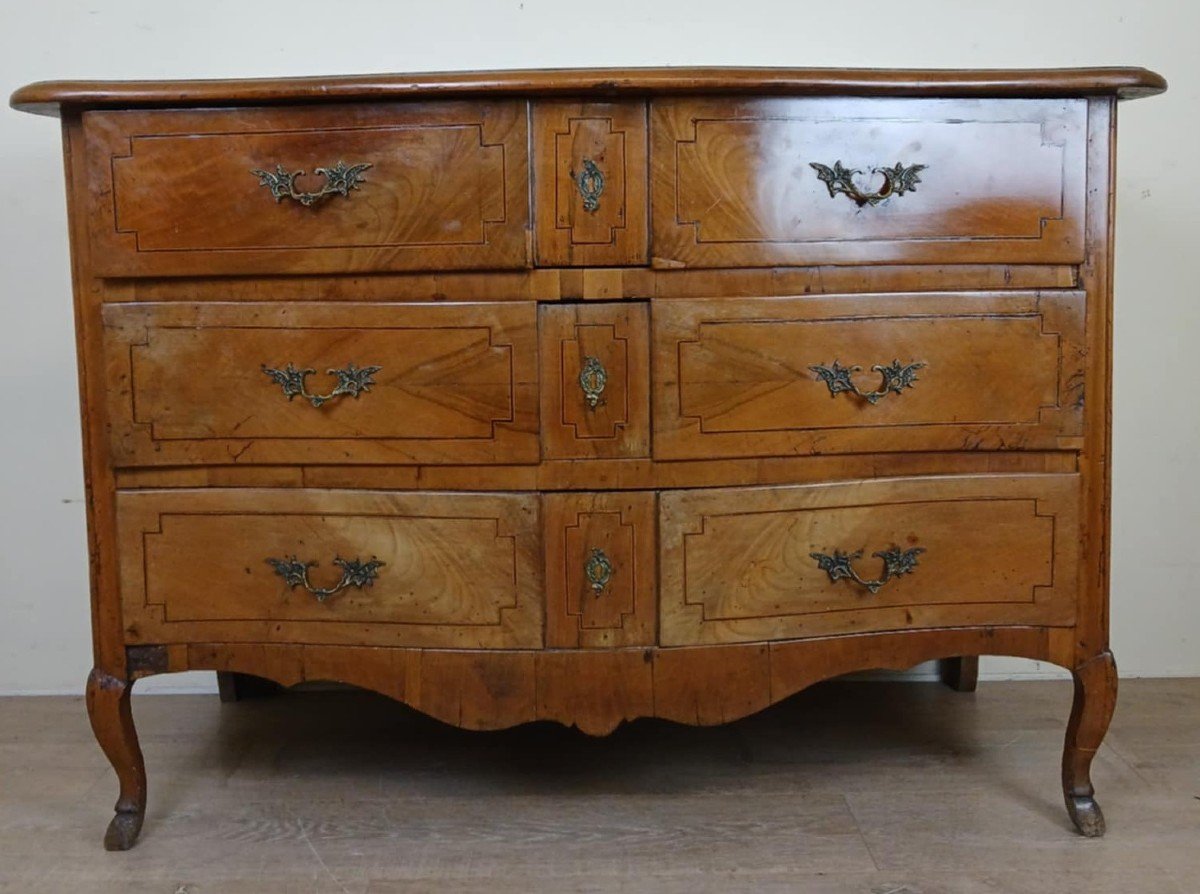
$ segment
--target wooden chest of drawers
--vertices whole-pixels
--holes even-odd
[[[1111,212],[1116,100],[1165,90],[1161,77],[1140,69],[943,72],[676,70],[489,73],[232,82],[34,84],[13,95],[14,107],[62,116],[69,197],[91,538],[95,667],[86,690],[93,727],[121,782],[107,847],[131,847],[142,826],[147,784],[128,702],[136,678],[192,668],[252,674],[280,681],[334,680],[376,689],[450,723],[481,730],[549,718],[598,735],[641,715],[705,725],[745,716],[833,674],[981,654],[1017,655],[1065,666],[1077,681],[1062,767],[1067,810],[1086,836],[1105,831],[1088,772],[1114,706],[1117,673],[1108,646],[1107,573]]]

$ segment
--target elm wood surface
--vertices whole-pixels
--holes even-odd
[[[130,702],[133,681],[115,677],[95,667],[88,678],[85,692],[88,713],[96,739],[116,772],[119,784],[119,796],[114,809],[115,813],[106,831],[103,845],[110,851],[128,850],[136,840],[142,827],[147,797],[147,786],[144,762],[134,726]]]
[[[1063,788],[1068,812],[1080,832],[1087,837],[1101,837],[1106,830],[1104,817],[1096,801],[1090,774],[1092,762],[1109,726],[1115,707],[1118,684],[1116,665],[1111,652],[1106,651],[1073,669],[1074,699],[1067,730],[1062,769]]]
[[[548,459],[646,457],[650,449],[649,313],[645,303],[606,303],[602,304],[545,306],[539,309],[542,404],[542,440],[544,456]],[[600,378],[591,384],[591,396],[580,380],[589,363],[597,365]]]
[[[863,295],[793,298],[659,302],[653,309],[655,457],[665,459],[873,451],[884,446],[889,450],[1051,449],[1078,445],[1083,420],[1085,293],[1071,291],[1042,293]],[[893,365],[919,364],[914,381],[885,392],[874,404],[847,390],[834,394],[815,367],[860,367],[850,378],[863,393],[881,390],[882,374],[871,367]]]
[[[820,263],[1077,262],[1084,258],[1083,218],[1087,104],[1085,100],[735,99],[687,99],[660,100],[652,105],[651,136],[653,264],[657,267],[730,267]],[[865,205],[823,182],[813,163],[830,168],[845,163],[855,187],[870,195],[886,189],[882,169],[919,165],[914,187],[896,186],[887,202]]]
[[[108,412],[111,423],[113,462],[120,466],[226,463],[534,463],[539,459],[536,306],[530,303],[427,305],[289,303],[285,304],[106,304],[102,310],[108,366]],[[316,406],[302,396],[291,396],[264,368],[285,369],[311,370],[304,384],[318,398],[332,393],[339,380],[333,370],[376,368],[363,392],[342,395]]]
[[[125,636],[127,643],[170,643],[202,640],[363,644],[397,646],[480,648],[538,648],[544,643],[540,511],[536,496],[505,494],[422,494],[301,490],[213,489],[204,491],[122,492],[117,498],[118,526],[123,543],[121,577]],[[307,572],[313,588],[331,589],[340,579],[338,560],[382,561],[372,582],[347,588],[323,600],[280,575],[267,559],[316,563]]]
[[[41,85],[20,90],[13,100],[34,110],[62,112],[70,217],[92,571],[95,673],[123,685],[150,673],[203,667],[258,675],[286,682],[314,678],[342,680],[378,689],[457,725],[490,729],[541,718],[559,720],[599,734],[635,716],[651,715],[693,723],[715,723],[749,713],[821,678],[871,667],[902,667],[928,660],[985,654],[1009,654],[1049,661],[1078,673],[1078,706],[1064,750],[1064,789],[1081,832],[1098,831],[1087,775],[1088,762],[1103,733],[1115,675],[1100,660],[1108,651],[1108,529],[1113,158],[1115,133],[1114,108],[1119,96],[1162,91],[1162,79],[1142,70],[999,73],[732,71],[601,72],[365,79],[331,82],[319,101],[308,102],[323,84],[316,81],[207,84]],[[547,372],[530,325],[527,359],[534,376],[523,378],[529,387],[529,424],[518,428],[536,443],[538,456],[522,461],[493,457],[446,466],[444,455],[421,459],[405,455],[377,465],[355,464],[345,455],[324,463],[311,457],[326,447],[314,443],[312,456],[261,455],[217,460],[206,468],[195,455],[156,468],[123,467],[114,448],[113,430],[122,424],[109,405],[111,354],[121,339],[104,326],[132,304],[150,305],[149,314],[207,314],[278,314],[276,322],[291,337],[307,326],[291,323],[306,303],[325,305],[314,312],[345,320],[347,314],[386,317],[397,303],[429,302],[428,311],[445,301],[478,303],[523,304],[531,322],[538,303],[560,308],[577,301],[630,304],[629,320],[648,312],[654,327],[673,313],[672,305],[720,304],[741,324],[753,321],[736,310],[745,304],[815,306],[824,301],[840,305],[844,312],[826,314],[822,319],[845,317],[845,307],[886,304],[908,307],[905,316],[927,319],[933,333],[927,344],[940,348],[954,335],[953,317],[943,310],[955,301],[978,312],[986,301],[984,335],[994,340],[995,327],[1042,313],[1040,305],[1057,308],[1069,325],[1038,330],[1072,350],[1062,353],[1052,418],[1031,439],[963,438],[935,446],[929,441],[904,442],[904,425],[876,426],[868,443],[856,445],[841,432],[840,453],[795,455],[795,444],[769,444],[754,457],[701,451],[692,459],[667,458],[658,443],[671,435],[657,409],[648,433],[651,455],[555,459],[539,427],[538,376]],[[414,517],[450,498],[489,499],[544,509],[560,498],[574,500],[587,514],[602,515],[613,505],[628,505],[701,499],[706,491],[731,494],[727,501],[745,503],[753,493],[736,489],[778,484],[784,492],[861,490],[878,494],[891,487],[928,488],[930,493],[947,495],[954,474],[964,475],[978,488],[1028,487],[1018,497],[1035,505],[1055,501],[1051,514],[1068,529],[1070,548],[1054,554],[1053,609],[1031,621],[1015,610],[1032,611],[1026,603],[985,620],[967,618],[968,627],[936,627],[898,632],[864,632],[837,621],[837,612],[813,612],[829,634],[805,639],[766,639],[719,646],[665,646],[661,635],[648,645],[546,649],[542,640],[510,649],[486,646],[443,648],[371,645],[382,628],[407,625],[361,622],[320,628],[331,638],[347,625],[358,630],[340,641],[302,642],[293,626],[274,641],[267,634],[236,641],[262,618],[230,621],[206,640],[190,635],[171,641],[131,636],[126,612],[142,610],[124,582],[146,542],[137,526],[117,517],[117,507],[173,504],[180,514],[221,514],[240,499],[253,510],[280,513],[296,506],[316,506],[307,514],[333,518],[337,505],[349,499],[361,514],[363,496],[343,493],[368,489],[399,491],[379,497],[409,506]],[[97,196],[112,195],[112,164],[97,167],[86,139],[90,121],[119,118],[122,111],[154,121],[240,119],[278,122],[281,145],[293,139],[296,121],[320,122],[315,131],[336,130],[342,117],[394,115],[396,98],[404,96],[416,130],[428,125],[431,107],[445,108],[447,96],[456,96],[459,108],[517,108],[504,133],[519,169],[505,168],[505,199],[520,206],[505,222],[521,220],[520,266],[535,262],[536,238],[527,225],[554,219],[555,207],[547,208],[534,189],[529,190],[528,121],[543,121],[537,107],[553,94],[554,100],[584,107],[610,106],[614,116],[644,108],[651,124],[644,173],[651,186],[651,257],[670,262],[656,269],[604,263],[601,267],[467,271],[437,246],[419,249],[409,244],[384,251],[323,247],[318,239],[297,250],[295,261],[275,266],[280,254],[246,254],[244,269],[228,262],[225,249],[196,252],[212,261],[190,268],[174,261],[158,271],[145,268],[125,243],[124,254],[98,251],[97,227],[116,228],[116,218],[92,213]],[[931,186],[934,168],[923,169],[916,189],[865,202],[861,213],[847,218],[848,195],[826,195],[827,218],[786,213],[790,202],[798,213],[808,193],[796,194],[778,166],[756,169],[739,140],[731,138],[723,155],[708,145],[689,188],[705,190],[719,203],[701,208],[729,236],[753,235],[750,242],[724,243],[717,256],[684,244],[680,258],[669,258],[657,216],[661,201],[679,201],[652,186],[673,161],[662,153],[655,129],[667,108],[814,107],[818,95],[832,120],[867,96],[889,96],[887,108],[912,108],[916,130],[928,136],[947,132],[957,141],[990,115],[1015,155],[1028,160],[1028,181],[997,164],[997,180],[977,177],[965,187],[964,200],[980,212],[962,211],[950,197]],[[98,735],[125,781],[137,740],[131,725],[120,723],[120,698],[93,700]],[[548,589],[544,578],[547,511],[526,530],[534,585],[525,589],[524,617],[540,639]],[[842,143],[874,149],[862,139],[862,118],[825,127],[818,122],[791,137],[832,149],[836,163]],[[982,511],[965,515],[959,525],[992,531],[1001,543],[1017,543],[1044,528],[1043,513],[1028,515],[1025,524],[983,524],[990,517]],[[1041,218],[1047,204],[1049,173],[1036,158],[1061,148],[1059,214],[1049,216],[1046,231],[1026,236],[1031,209]],[[1045,146],[1024,136],[1031,117],[1052,108],[1062,109],[1060,132]],[[964,116],[964,128],[924,130],[940,120],[933,112],[957,103],[977,109],[976,117]],[[360,189],[348,201],[337,195],[307,210],[317,213],[304,221],[317,228],[323,211],[359,207]],[[1037,362],[1021,373],[1026,398],[1050,382],[1044,363]],[[730,193],[711,177],[719,157],[730,159],[731,182],[754,188]],[[851,247],[831,265],[821,242],[804,241],[831,232]],[[1011,125],[999,125],[996,113],[1011,98],[1029,99]],[[650,594],[651,604],[663,613],[670,571],[664,567]],[[338,521],[317,521],[325,545],[339,546]],[[210,394],[199,384],[184,395],[197,416]],[[678,269],[675,264],[719,263],[739,267],[762,263],[759,269]],[[964,151],[945,156],[947,169],[984,160]],[[145,208],[179,208],[180,195],[147,198]],[[884,224],[893,219],[934,240],[926,244]],[[868,329],[889,315],[850,313],[848,318]],[[452,562],[479,561],[480,551],[460,544]],[[776,340],[773,350],[784,355],[785,365],[798,365],[787,340]],[[1026,575],[1037,562],[1037,547],[1010,571]],[[858,179],[845,192],[879,190],[880,180]],[[664,550],[665,536],[640,523],[654,549]],[[641,387],[661,391],[658,360]],[[981,387],[999,391],[994,366],[986,366]],[[123,800],[124,816],[142,814],[141,804],[136,797]],[[1014,350],[1010,344],[987,358],[1029,353],[1043,361],[1037,350]],[[920,583],[927,564],[891,583]],[[816,176],[807,159],[794,158],[798,176]],[[209,539],[216,545],[244,538],[245,530]],[[878,161],[878,165],[922,164],[905,156]],[[366,322],[354,334],[368,341],[377,326]],[[250,180],[270,211],[277,210],[267,191]],[[755,636],[789,636],[785,623]],[[779,147],[762,143],[763,158],[778,158]],[[188,414],[189,404],[169,405],[158,409]],[[844,363],[886,363],[895,358],[853,359]],[[942,418],[950,429],[959,424],[953,409]],[[192,608],[206,610],[208,595],[192,599]],[[855,244],[853,226],[858,222],[867,238]],[[767,563],[778,562],[781,554],[761,549]],[[785,237],[779,245],[762,243],[762,235]],[[771,194],[781,197],[776,207],[758,200]],[[193,184],[202,191],[216,188],[209,179]],[[1006,585],[1001,576],[984,585],[993,589]],[[939,246],[937,235],[962,236]],[[379,543],[396,544],[394,536],[379,534]],[[905,626],[907,619],[893,611],[894,625]],[[170,556],[152,567],[171,570]],[[246,302],[249,310],[216,308]],[[635,537],[635,549],[645,549],[646,537]],[[837,355],[813,360],[808,366],[841,358]],[[118,836],[121,847],[133,842],[130,834]],[[896,520],[896,531],[918,517]],[[175,420],[184,429],[198,418]],[[246,229],[236,222],[226,237]],[[632,169],[621,172],[630,181],[639,173]],[[663,493],[693,487],[696,493]],[[204,112],[186,111],[198,105],[210,107]],[[930,482],[902,480],[924,475]],[[853,527],[841,514],[837,525]],[[186,588],[167,587],[175,597]],[[879,151],[901,151],[892,143]],[[934,561],[923,552],[917,562]],[[367,527],[385,523],[369,518]],[[738,212],[739,202],[753,213]],[[134,830],[127,817],[120,825]],[[436,490],[476,492],[444,494]],[[510,194],[508,183],[521,185]],[[945,152],[945,143],[930,143]]]
[[[657,624],[656,517],[656,494],[643,492],[551,493],[544,497],[546,576],[546,647],[551,648],[599,648],[655,645]],[[587,572],[597,549],[608,566],[608,578],[594,581]]]
[[[61,110],[94,107],[176,107],[287,103],[315,103],[425,97],[496,95],[534,96],[581,95],[597,97],[626,94],[645,95],[708,93],[811,95],[1029,97],[1097,96],[1127,99],[1159,94],[1168,88],[1163,76],[1141,67],[953,70],[949,69],[851,69],[713,66],[703,67],[481,71],[276,78],[155,81],[54,80],[33,83],[15,90],[9,101],[15,109],[56,116]]]
[[[544,103],[534,104],[532,125],[536,264],[548,266],[642,265],[647,261],[647,145],[645,103]],[[583,194],[579,177],[600,177],[588,185],[598,191],[590,202]],[[588,164],[594,166],[594,174],[587,169]]]
[[[1110,616],[1109,575],[1111,504],[1112,370],[1113,308],[1112,268],[1116,186],[1116,104],[1093,101],[1089,105],[1089,145],[1093,147],[1088,163],[1089,199],[1089,239],[1093,247],[1081,269],[1081,282],[1089,293],[1087,376],[1092,397],[1085,402],[1085,438],[1080,457],[1085,493],[1082,517],[1083,583],[1078,597],[1079,611],[1077,627],[1079,666],[1109,651]],[[1074,751],[1068,741],[1067,753]],[[1094,679],[1088,686],[1100,685]]]
[[[507,102],[435,104],[417,103],[276,110],[89,112],[83,118],[93,196],[90,207],[94,270],[99,275],[286,273],[421,269],[527,267],[528,134],[525,103]],[[276,200],[253,171],[306,173],[294,183],[296,191],[317,192],[324,183],[317,169],[369,164],[359,187],[321,199],[309,208],[294,200]]]
[[[335,276],[327,275],[262,277],[144,278],[105,281],[102,300],[131,302],[256,301],[360,301],[369,300],[417,302],[534,300],[540,302],[614,301],[643,298],[686,298],[787,296],[868,291],[1023,290],[1043,288],[1072,288],[1078,285],[1076,266],[989,265],[911,266],[764,268],[660,271],[647,268],[543,268],[519,272],[498,271],[483,275],[476,273],[409,273]]]
[[[492,730],[543,719],[574,726],[594,736],[608,733],[623,721],[643,716],[708,727],[752,714],[823,679],[865,669],[906,669],[924,661],[955,655],[1005,654],[1071,667],[1073,646],[1069,629],[1006,626],[908,631],[775,642],[680,648],[640,647],[611,649],[490,651],[431,650],[265,643],[195,643],[164,646],[168,671],[203,670],[252,672],[289,686],[308,681],[349,683],[386,694],[442,721],[469,729]]]
[[[705,489],[664,492],[660,498],[660,644],[671,646],[767,641],[895,629],[959,627],[1007,623],[1067,627],[1074,623],[1078,565],[1078,480],[1077,476],[950,477],[743,489]],[[847,577],[835,580],[817,559],[840,552],[851,556],[850,566],[867,582],[883,582],[875,592]],[[917,550],[914,567],[889,579],[880,552]]]
[[[115,478],[121,488],[236,487],[314,487],[323,488],[475,491],[484,476],[497,489],[508,491],[554,491],[596,488],[607,490],[632,490],[662,488],[805,483],[905,475],[968,474],[1066,473],[1078,471],[1077,455],[1064,452],[981,451],[952,453],[865,454],[750,458],[659,462],[649,459],[545,460],[539,465],[501,466],[230,466],[118,469]]]

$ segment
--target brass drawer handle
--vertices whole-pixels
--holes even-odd
[[[853,180],[854,175],[863,174],[861,170],[844,168],[839,159],[832,168],[819,163],[810,162],[810,166],[815,170],[819,180],[825,184],[832,198],[840,194],[846,195],[860,208],[866,205],[875,206],[894,195],[899,196],[914,190],[920,181],[919,172],[926,169],[926,165],[916,164],[907,166],[897,163],[894,168],[882,167],[871,168],[870,174],[883,176],[883,184],[877,192],[862,192]]]
[[[601,361],[593,356],[586,356],[578,380],[580,386],[584,394],[585,400],[589,408],[594,409],[604,402],[602,396],[607,384],[607,372]]]
[[[599,209],[599,200],[605,188],[605,180],[604,175],[592,159],[584,158],[582,162],[582,171],[574,175],[576,186],[583,200],[584,211],[595,212]]]
[[[269,558],[264,560],[273,567],[278,575],[282,577],[291,589],[301,586],[315,597],[321,603],[343,590],[350,587],[361,589],[372,586],[377,576],[378,570],[385,563],[374,558],[363,563],[359,559],[345,560],[337,556],[332,563],[342,569],[340,581],[332,587],[322,588],[312,586],[308,579],[308,568],[317,566],[318,562],[302,562],[294,555],[283,559]]]
[[[918,547],[906,550],[896,547],[873,553],[872,558],[882,558],[884,565],[883,576],[876,580],[866,580],[859,576],[850,563],[862,557],[864,551],[860,550],[853,553],[846,553],[835,549],[832,557],[821,552],[813,552],[809,555],[816,560],[819,568],[827,573],[832,583],[847,577],[865,588],[873,595],[891,579],[912,572],[917,566],[917,556],[926,550]]]
[[[315,169],[315,174],[324,176],[326,181],[321,190],[314,192],[296,191],[295,180],[306,173],[302,170],[289,172],[281,165],[277,165],[274,172],[257,169],[251,170],[252,174],[259,177],[259,185],[268,188],[278,204],[284,198],[294,200],[308,208],[329,196],[338,195],[349,198],[351,190],[356,190],[365,181],[361,175],[374,165],[366,163],[347,166],[342,160],[331,167],[320,167]]]
[[[378,366],[369,366],[357,368],[351,363],[344,369],[329,369],[328,374],[337,376],[337,384],[333,390],[327,394],[310,394],[306,388],[306,377],[316,371],[311,368],[297,370],[291,362],[281,370],[262,365],[262,372],[281,386],[284,394],[290,400],[299,395],[309,401],[313,407],[319,407],[326,402],[342,396],[349,396],[357,399],[361,394],[370,390],[370,386],[374,385],[373,375],[383,368]]]
[[[831,397],[843,392],[852,393],[873,405],[890,393],[899,395],[907,388],[912,388],[917,380],[916,372],[927,365],[922,362],[914,362],[903,366],[898,359],[887,365],[874,365],[871,370],[880,373],[882,380],[880,390],[864,392],[851,380],[852,374],[861,371],[861,366],[844,367],[835,359],[831,367],[816,365],[808,367],[828,386]]]
[[[614,570],[611,562],[603,551],[598,548],[593,548],[584,566],[585,574],[596,596],[601,595],[611,579]]]

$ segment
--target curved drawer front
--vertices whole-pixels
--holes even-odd
[[[663,493],[660,499],[661,644],[683,645],[772,640],[865,632],[979,625],[1071,625],[1074,621],[1079,554],[1078,477],[1031,475],[871,481],[837,484]]]
[[[605,648],[654,645],[656,636],[656,496],[653,492],[618,491],[601,493],[548,493],[543,495],[546,566],[547,623],[546,636],[548,648]]]
[[[103,310],[108,361],[108,397],[114,460],[118,466],[274,463],[531,463],[539,461],[536,308],[532,303],[496,303],[468,305],[214,304],[108,304]]]
[[[659,266],[759,266],[843,263],[1080,262],[1084,256],[1083,224],[1087,106],[1085,100],[946,100],[767,98],[750,100],[697,99],[660,100],[652,105],[651,155],[653,162],[653,255]]]
[[[538,499],[533,495],[424,494],[331,491],[209,490],[164,492],[121,492],[118,497],[118,528],[122,545],[121,588],[127,637],[130,642],[279,642],[477,648],[534,648],[542,646],[543,608]]]
[[[101,275],[190,275],[523,267],[527,265],[528,179],[527,116],[523,101],[217,111],[89,112],[84,119],[92,197],[90,216],[94,269]]]
[[[1082,432],[1084,296],[1083,292],[831,297],[658,302],[653,308],[655,457],[663,459],[888,451],[1074,448]]]

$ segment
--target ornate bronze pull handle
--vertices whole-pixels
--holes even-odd
[[[268,188],[278,204],[285,198],[294,200],[306,207],[310,207],[325,198],[334,195],[340,195],[349,199],[351,190],[356,190],[365,181],[361,175],[374,165],[366,163],[347,166],[342,160],[331,167],[314,169],[317,175],[324,175],[326,182],[319,192],[296,191],[295,180],[306,173],[302,170],[290,173],[281,165],[277,165],[274,172],[257,169],[251,171],[259,180],[260,185]]]
[[[378,366],[371,366],[356,368],[354,364],[350,364],[344,369],[329,369],[328,374],[337,376],[337,385],[330,393],[322,395],[309,393],[306,388],[306,376],[315,372],[312,368],[298,370],[289,362],[282,370],[268,367],[264,364],[261,368],[264,373],[281,386],[284,394],[291,400],[298,395],[310,402],[313,407],[319,407],[324,403],[341,396],[349,396],[357,399],[361,393],[367,392],[375,383],[372,376],[383,368]]]
[[[852,393],[873,405],[890,393],[901,394],[905,388],[912,388],[917,380],[916,371],[927,366],[922,362],[914,362],[904,366],[897,359],[887,365],[874,365],[871,370],[877,372],[882,376],[882,382],[879,390],[868,392],[861,391],[851,378],[852,374],[861,371],[861,366],[844,367],[835,359],[831,367],[815,365],[809,367],[828,387],[832,397],[843,392]]]
[[[594,409],[604,402],[602,396],[607,384],[607,372],[601,361],[593,356],[586,356],[578,380],[580,386],[584,394],[585,400],[589,408]]]
[[[585,574],[596,596],[600,596],[611,579],[614,570],[611,562],[601,548],[593,548],[584,566]]]
[[[599,200],[605,186],[605,180],[604,175],[592,159],[584,158],[582,162],[582,171],[574,175],[577,188],[583,199],[584,210],[588,212],[596,212],[599,207]]]
[[[913,190],[920,181],[919,172],[926,169],[926,165],[917,164],[905,166],[898,162],[893,168],[883,167],[872,168],[870,174],[883,176],[883,186],[876,192],[863,192],[853,181],[854,175],[862,174],[862,170],[845,168],[839,159],[832,168],[819,163],[809,163],[819,178],[826,186],[832,198],[840,194],[846,195],[860,207],[867,205],[874,206],[894,195],[901,196]]]
[[[283,559],[269,558],[264,560],[273,567],[278,575],[282,577],[291,589],[301,586],[315,597],[321,603],[343,590],[350,587],[361,589],[370,587],[377,577],[378,569],[386,563],[373,558],[363,563],[359,559],[345,560],[337,556],[332,563],[342,569],[341,578],[336,585],[326,588],[313,587],[308,579],[308,568],[317,567],[318,562],[302,562],[294,555]]]
[[[813,552],[809,555],[816,560],[819,568],[827,573],[832,583],[844,578],[851,579],[875,595],[890,579],[912,572],[917,566],[917,556],[926,550],[918,547],[906,550],[896,547],[873,553],[872,558],[882,558],[884,565],[883,576],[876,580],[866,580],[859,576],[850,563],[862,557],[864,551],[860,550],[853,553],[846,553],[835,549],[832,557],[821,552]]]

